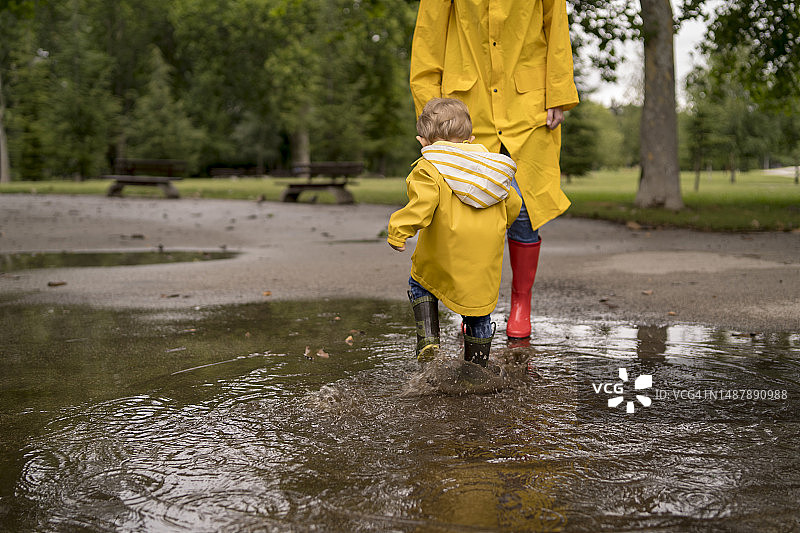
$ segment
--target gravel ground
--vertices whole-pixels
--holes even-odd
[[[241,251],[235,259],[160,265],[47,269],[0,273],[0,303],[86,304],[109,308],[176,309],[275,300],[356,297],[404,299],[413,243],[403,255],[392,250],[379,235],[395,207],[368,205],[341,206],[198,199],[169,200],[72,196],[0,195],[0,253],[44,251],[155,251],[160,244],[167,250]],[[649,325],[699,323],[752,332],[800,331],[800,233],[762,233],[728,234],[675,230],[634,229],[610,223],[562,217],[542,227],[542,253],[535,288],[534,315],[584,320],[616,320]],[[506,261],[497,313],[506,313],[509,303],[511,271]],[[58,287],[47,286],[50,281],[66,282]]]

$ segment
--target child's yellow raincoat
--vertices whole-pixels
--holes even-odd
[[[399,247],[420,231],[412,262],[411,276],[452,310],[465,316],[482,316],[490,314],[497,304],[501,277],[505,232],[518,215],[521,207],[521,200],[509,183],[514,174],[513,168],[503,164],[500,154],[491,154],[484,146],[440,141],[423,149],[423,157],[418,160],[407,179],[408,204],[390,217],[387,242]],[[471,186],[461,187],[466,174],[480,175],[485,181],[475,180]],[[491,171],[480,170],[481,165],[507,175],[508,179],[503,181]],[[460,191],[456,193],[448,184],[448,180]],[[474,208],[470,201],[487,206]]]
[[[551,131],[546,126],[546,109],[561,106],[566,110],[578,105],[578,97],[573,78],[573,64],[565,0],[421,0],[413,40],[411,63],[411,87],[418,116],[428,99],[436,97],[456,97],[466,104],[471,114],[476,142],[497,153],[502,142],[518,165],[517,180],[534,229],[562,213],[570,204],[560,187],[559,153],[561,141],[560,128]]]

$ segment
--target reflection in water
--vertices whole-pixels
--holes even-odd
[[[668,328],[665,326],[653,326],[641,325],[637,327],[637,338],[639,342],[637,349],[637,354],[640,359],[645,360],[656,360],[663,361],[667,346]]]
[[[605,366],[648,371],[660,388],[731,384],[737,387],[797,390],[800,373],[800,334],[744,336],[697,326],[655,328],[538,319],[530,345],[505,346],[499,335],[488,372],[458,362],[458,321],[454,319],[443,336],[448,358],[419,371],[412,355],[413,333],[405,304],[371,301],[272,303],[174,315],[135,314],[72,308],[0,307],[2,357],[0,361],[0,521],[8,530],[179,531],[317,530],[328,531],[432,531],[763,530],[793,529],[800,519],[796,506],[800,467],[796,451],[798,423],[779,418],[720,424],[681,404],[683,419],[613,417],[605,406],[588,418],[576,392],[583,371],[614,377]],[[530,358],[540,377],[533,379],[524,372]],[[313,355],[322,347],[329,358]]]

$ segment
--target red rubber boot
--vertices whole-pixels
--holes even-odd
[[[509,239],[510,261],[513,273],[510,315],[507,324],[507,336],[513,338],[526,338],[530,336],[531,330],[531,325],[530,321],[532,288],[537,270],[541,240],[534,243],[523,243]]]

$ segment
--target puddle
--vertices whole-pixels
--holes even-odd
[[[791,530],[800,527],[797,505],[800,467],[796,446],[800,432],[800,333],[756,335],[687,325],[666,328],[537,319],[531,343],[510,346],[498,335],[492,362],[504,373],[497,383],[458,362],[459,331],[457,317],[443,316],[443,351],[451,357],[421,373],[411,355],[413,330],[408,305],[368,300],[263,303],[178,314],[130,313],[81,308],[0,306],[0,426],[0,522],[6,530],[175,531],[406,531]],[[724,401],[679,392],[719,390],[786,391],[788,399]],[[652,387],[633,392],[632,383],[641,375],[651,375]],[[605,404],[619,390],[624,399],[615,410]],[[635,392],[653,399],[649,408],[638,402]],[[539,377],[531,379],[526,371],[529,360]],[[593,384],[602,392],[584,399]],[[627,400],[635,403],[635,413],[626,413]],[[629,381],[620,379],[619,368],[625,368]]]
[[[83,267],[99,267],[141,265],[228,259],[237,256],[235,252],[174,251],[152,252],[127,252],[113,252],[99,253],[93,252],[29,253],[22,253],[0,254],[0,272],[7,272],[24,270],[48,268]]]

